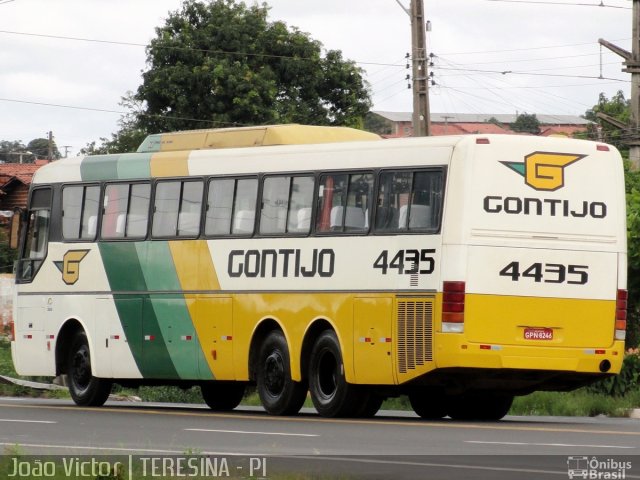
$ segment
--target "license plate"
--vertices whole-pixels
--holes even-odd
[[[529,328],[524,328],[524,339],[529,340],[553,340],[553,329],[549,328],[538,328],[533,327]]]

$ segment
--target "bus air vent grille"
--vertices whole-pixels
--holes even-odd
[[[397,344],[398,365],[400,373],[405,373],[433,360],[432,344],[433,340],[433,301],[421,299],[399,299],[397,301],[397,325],[398,329]]]

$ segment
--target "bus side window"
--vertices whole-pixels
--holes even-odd
[[[441,170],[431,170],[427,171],[384,171],[380,177],[375,225],[376,231],[381,232],[416,231],[434,231],[439,228],[443,182],[443,174]]]
[[[371,204],[373,184],[373,175],[368,173],[357,173],[355,174],[330,174],[321,176],[318,197],[316,228],[317,232],[367,232],[369,224],[368,219]]]
[[[203,181],[195,181],[161,181],[156,184],[156,189],[152,229],[152,236],[156,238],[175,237],[197,237],[200,230],[200,215],[202,203],[203,187]]]
[[[20,259],[17,266],[17,280],[23,282],[28,282],[32,280],[47,256],[51,206],[51,189],[47,188],[41,188],[33,191],[31,197],[29,208],[27,231],[25,237]]]
[[[81,186],[69,186],[63,187],[62,194],[62,231],[64,240],[86,240],[91,241],[95,239],[97,228],[97,219],[99,207],[100,186],[96,185],[83,185]]]
[[[147,231],[149,206],[150,198],[150,186],[147,182],[138,184],[108,184],[105,190],[103,216],[102,221],[101,238],[106,239],[131,238],[145,238]]]
[[[314,178],[310,176],[273,176],[264,179],[263,187],[262,206],[260,220],[260,234],[308,233],[310,226],[310,216],[314,186]]]
[[[249,235],[253,233],[255,218],[255,209],[257,197],[257,179],[253,178],[236,179],[228,178],[213,179],[209,182],[205,220],[205,235],[210,236],[235,235]]]

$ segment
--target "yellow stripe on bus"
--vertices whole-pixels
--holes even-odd
[[[185,301],[205,358],[209,368],[217,380],[234,380],[232,354],[232,303],[230,297],[223,297],[213,294],[192,294],[186,293]],[[212,261],[210,252],[206,241],[197,240],[187,241],[170,241],[169,246],[182,290],[187,292],[200,291],[220,291],[220,286],[215,268]]]
[[[189,151],[180,151],[176,152],[156,153],[152,155],[150,166],[151,177],[170,177],[187,176],[189,175],[188,166]]]

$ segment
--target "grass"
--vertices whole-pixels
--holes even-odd
[[[630,409],[640,408],[640,389],[635,389],[623,396],[617,397],[589,392],[583,388],[572,392],[536,392],[526,396],[516,398],[509,413],[513,415],[576,416],[589,416],[604,415],[612,417],[625,416]],[[124,389],[115,385],[114,393],[122,395],[135,395],[148,402],[188,403],[203,404],[198,386],[186,390],[175,387],[141,387],[137,389]],[[0,384],[0,396],[22,396],[52,398],[69,398],[67,390],[41,391],[15,385]],[[11,358],[9,342],[0,336],[0,374],[20,379],[14,370]],[[383,404],[382,409],[389,410],[412,410],[406,396],[387,399]],[[260,406],[260,400],[254,388],[250,387],[241,404],[247,406]],[[29,380],[49,382],[50,378],[30,377]],[[305,403],[304,407],[314,407],[309,397]]]

